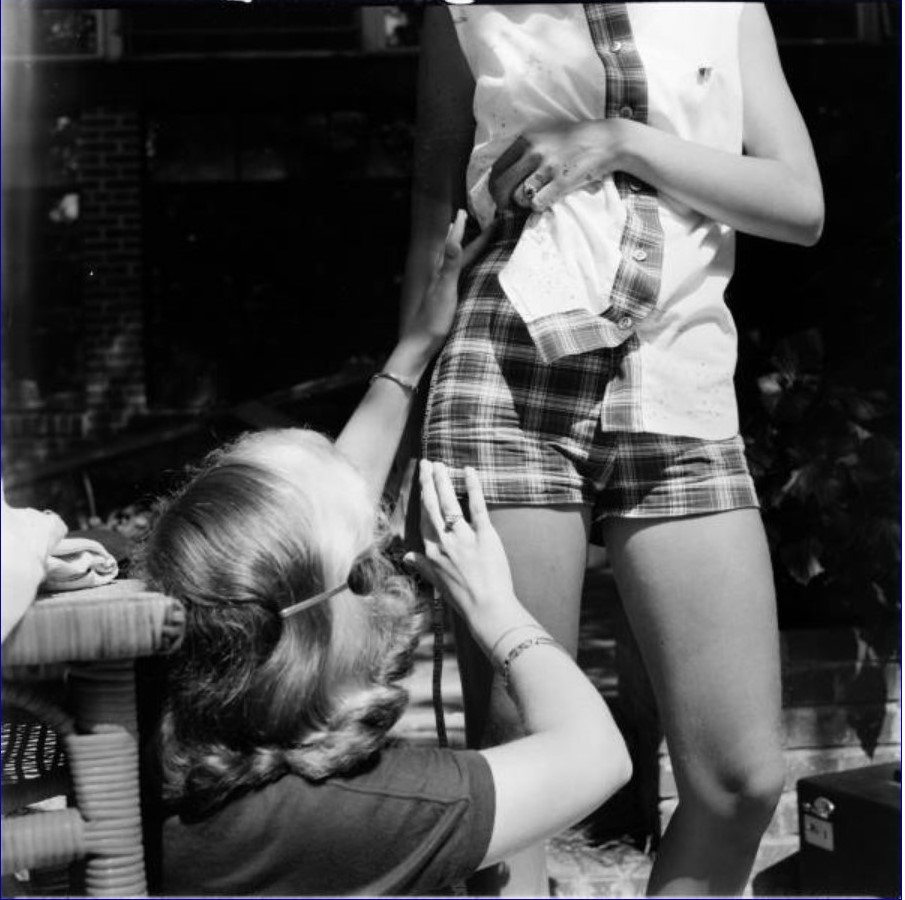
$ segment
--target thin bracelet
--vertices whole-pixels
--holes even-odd
[[[495,656],[497,650],[501,642],[509,635],[521,629],[529,628],[544,631],[543,627],[535,623],[526,623],[513,626],[505,630],[496,641],[490,651],[489,656],[492,662]]]
[[[556,647],[564,652],[567,652],[558,642],[548,635],[544,635],[533,638],[526,639],[514,647],[507,656],[502,666],[502,674],[504,685],[508,690],[510,682],[511,665],[519,656],[527,650],[535,646],[548,645]]]
[[[377,379],[385,379],[391,381],[399,386],[411,396],[414,396],[417,392],[417,384],[407,380],[397,374],[387,371],[380,371],[373,374],[369,381],[369,385],[374,383]]]

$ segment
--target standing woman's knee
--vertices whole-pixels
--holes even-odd
[[[725,761],[716,767],[698,783],[704,788],[697,792],[691,784],[690,796],[683,798],[696,805],[701,804],[707,814],[720,820],[728,827],[740,826],[744,830],[761,831],[769,824],[783,789],[785,778],[785,767],[781,752],[767,754],[752,754]]]
[[[730,816],[733,821],[766,828],[776,809],[785,781],[785,763],[781,752],[753,755],[739,761],[721,774],[721,785],[723,793],[728,795]]]
[[[783,755],[779,752],[772,755],[758,756],[750,760],[738,779],[735,789],[738,816],[742,819],[755,823],[762,822],[765,829],[772,817],[781,796],[785,780],[785,768]]]

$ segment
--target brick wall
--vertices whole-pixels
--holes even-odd
[[[4,408],[2,424],[3,434],[3,457],[5,466],[15,466],[39,462],[60,456],[83,440],[84,432],[84,412],[69,410],[64,411],[42,409],[36,410]]]
[[[100,107],[88,111],[82,116],[79,149],[81,181],[81,222],[85,260],[83,289],[85,332],[84,348],[86,435],[95,436],[121,426],[146,409],[142,331],[143,327],[140,181],[142,149],[140,120],[136,111],[127,107]]]
[[[71,377],[72,388],[62,393],[49,390],[35,380],[15,381],[6,372],[3,387],[3,454],[5,470],[58,458],[87,441],[96,441],[146,411],[143,330],[141,207],[142,125],[135,108],[106,106],[85,109],[78,120],[73,179],[67,189],[78,195],[78,217],[71,227],[78,229],[81,252],[81,290],[72,293],[80,297],[77,366]],[[39,264],[54,265],[52,258]]]

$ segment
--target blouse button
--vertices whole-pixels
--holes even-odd
[[[642,186],[641,182],[635,179],[631,179],[628,183],[629,191],[636,193],[642,191]]]
[[[619,53],[622,48],[622,42],[618,41],[611,42],[610,48],[613,53]]]
[[[617,325],[619,329],[624,330],[628,330],[632,328],[634,324],[632,318],[628,316],[624,316],[618,321]]]
[[[639,248],[632,251],[631,257],[636,261],[641,262],[647,259],[648,253],[644,250]]]
[[[632,119],[634,116],[634,111],[632,107],[628,106],[623,106],[619,111],[619,116],[626,119]]]

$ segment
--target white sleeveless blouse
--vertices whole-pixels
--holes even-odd
[[[566,355],[627,343],[623,381],[610,392],[619,402],[603,403],[601,418],[603,428],[721,439],[735,435],[738,425],[733,380],[736,357],[736,330],[723,296],[734,265],[734,231],[619,172],[563,198],[545,212],[531,215],[511,259],[500,274],[500,283],[532,334],[542,359],[550,363]],[[475,141],[466,181],[473,213],[485,226],[496,213],[487,185],[492,163],[522,132],[549,124],[629,116],[687,140],[732,153],[742,153],[742,95],[738,53],[740,2],[642,2],[629,3],[475,6],[450,8],[459,40],[475,79]]]

